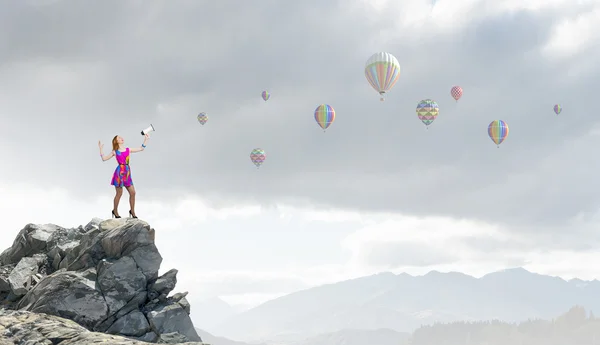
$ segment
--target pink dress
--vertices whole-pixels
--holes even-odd
[[[118,187],[128,187],[133,185],[130,169],[129,163],[130,149],[126,148],[124,152],[117,150],[115,151],[115,155],[118,165],[114,173],[112,178],[111,185]]]

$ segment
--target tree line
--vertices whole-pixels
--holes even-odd
[[[552,320],[530,320],[519,323],[509,323],[496,320],[477,322],[456,322],[445,324],[439,323],[421,327],[415,331],[405,345],[600,345],[600,319],[596,319],[593,312],[587,313],[584,307],[576,306],[564,314]]]

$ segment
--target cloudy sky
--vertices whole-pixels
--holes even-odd
[[[192,302],[218,295],[232,304],[251,304],[309,286],[387,270],[421,274],[433,269],[460,271],[478,276],[501,268],[520,266],[542,273],[587,279],[600,278],[600,266],[585,264],[598,261],[600,218],[598,212],[600,123],[593,104],[600,82],[600,2],[580,0],[405,0],[206,1],[202,0],[5,1],[0,12],[0,147],[4,156],[0,169],[1,248],[8,247],[19,229],[29,222],[76,226],[96,217],[109,218],[114,190],[110,183],[115,161],[101,162],[96,142],[102,140],[108,154],[111,138],[119,133],[130,147],[141,145],[140,131],[151,123],[156,127],[145,152],[135,154],[131,161],[133,178],[138,192],[137,214],[157,230],[157,244],[164,258],[162,271],[179,268],[179,290],[189,290]],[[364,77],[364,62],[378,50],[393,53],[402,65],[401,78],[383,103]],[[414,113],[417,102],[427,97],[437,101],[442,111],[428,131]],[[336,121],[324,135],[313,119],[313,110],[323,102],[336,108]],[[510,125],[510,136],[498,149],[487,136],[487,124],[500,118]],[[258,171],[249,160],[249,153],[255,146],[265,149],[269,158]],[[450,96],[451,85],[462,85],[465,94],[457,104]],[[200,110],[209,114],[209,123],[200,127],[195,117]],[[125,194],[119,211],[124,216],[129,208]],[[267,103],[259,95],[266,89],[273,95]],[[564,106],[559,117],[552,110],[555,102]]]

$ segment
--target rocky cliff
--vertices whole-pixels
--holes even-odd
[[[177,270],[172,269],[158,277],[162,258],[154,243],[155,231],[146,222],[136,219],[117,219],[103,220],[95,218],[85,226],[69,229],[52,224],[42,225],[28,224],[19,232],[12,245],[0,255],[0,317],[0,344],[9,339],[15,344],[24,344],[28,340],[32,340],[31,344],[83,344],[103,341],[113,344],[135,344],[145,342],[202,344],[189,316],[190,306],[186,299],[187,292],[170,294],[175,289]]]

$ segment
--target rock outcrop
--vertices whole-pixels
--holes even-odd
[[[86,345],[99,344],[122,345],[138,345],[149,344],[146,342],[125,337],[96,332],[92,332],[75,322],[71,320],[50,315],[25,311],[4,310],[0,310],[0,344],[64,345]],[[196,342],[181,342],[185,341],[182,335],[174,332],[161,335],[159,343],[171,343],[192,345],[197,344],[203,344]]]
[[[3,309],[0,313],[0,339],[8,335],[20,340],[28,326],[35,330],[31,337],[42,337],[34,344],[86,344],[82,339],[113,339],[109,335],[119,335],[127,338],[107,342],[113,344],[136,344],[136,341],[149,342],[202,344],[189,316],[191,307],[186,299],[187,292],[169,295],[174,289],[177,282],[177,270],[173,269],[158,277],[158,273],[162,260],[154,242],[155,231],[148,224],[138,219],[117,219],[103,220],[95,218],[85,226],[69,229],[50,224],[44,225],[27,224],[19,233],[11,246],[0,255],[0,302]],[[62,330],[54,330],[52,325],[61,326]],[[51,337],[65,339],[57,342]],[[36,326],[40,323],[46,326]]]

